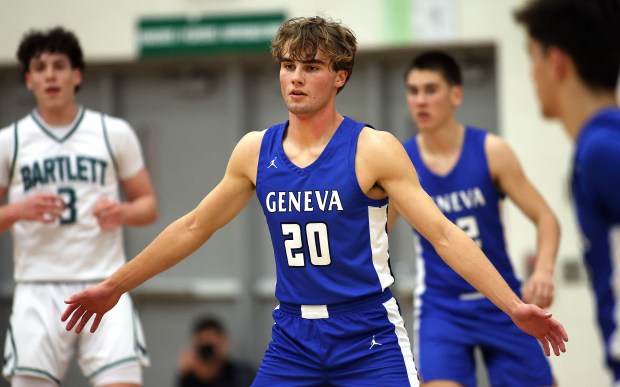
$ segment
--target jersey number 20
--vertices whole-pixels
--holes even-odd
[[[302,231],[302,225],[295,223],[281,223],[282,236],[289,237],[284,242],[288,263],[292,267],[304,267],[306,264],[304,242],[305,241],[312,265],[319,266],[329,265],[331,262],[327,224],[323,223],[307,223]]]

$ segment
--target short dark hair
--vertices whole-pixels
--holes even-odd
[[[61,27],[55,27],[46,31],[36,30],[29,30],[23,37],[19,45],[16,55],[21,66],[22,76],[28,72],[31,59],[40,55],[45,52],[65,54],[69,59],[72,67],[84,71],[85,67],[82,50],[78,40],[74,33]]]
[[[210,316],[204,316],[196,319],[193,325],[192,332],[194,334],[198,334],[204,331],[209,330],[213,330],[223,335],[226,334],[226,330],[222,322],[218,319],[214,317]]]
[[[427,51],[415,57],[408,66],[404,75],[406,80],[406,78],[412,70],[429,70],[439,72],[448,83],[451,86],[462,86],[462,75],[460,66],[452,56],[445,52],[437,50],[433,50],[431,51]]]
[[[281,62],[287,50],[292,60],[302,61],[312,59],[320,49],[331,61],[332,68],[336,71],[343,70],[347,71],[347,77],[345,83],[349,80],[353,70],[355,56],[357,49],[357,41],[355,35],[350,29],[339,22],[317,16],[313,17],[296,17],[285,21],[278,31],[271,44],[271,51],[274,61]],[[343,86],[338,91],[342,90]]]
[[[554,46],[567,53],[572,59],[575,64],[577,72],[582,81],[591,88],[614,91],[617,85],[620,68],[620,0],[534,0],[515,12],[514,17],[517,22],[524,25],[530,37],[542,44],[545,49]]]

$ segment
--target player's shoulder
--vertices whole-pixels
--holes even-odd
[[[35,125],[35,124],[32,118],[32,114],[30,113],[24,116],[23,116],[16,120],[8,124],[6,124],[0,128],[0,136],[8,136],[12,137],[14,133],[16,128],[31,125]]]
[[[370,126],[365,126],[361,131],[359,137],[359,143],[358,147],[382,148],[385,147],[402,146],[399,140],[391,133],[387,131],[377,129]]]
[[[498,135],[481,129],[479,130],[485,133],[479,133],[479,135],[483,136],[484,146],[485,151],[488,157],[500,157],[505,155],[514,153],[511,147],[505,139]]]
[[[108,132],[120,132],[133,131],[133,129],[126,119],[112,115],[102,112],[86,108],[84,108],[84,120],[88,122],[97,123],[104,127]]]
[[[233,152],[233,157],[235,155],[244,159],[249,157],[253,159],[258,157],[260,151],[263,138],[267,129],[259,131],[251,131],[245,134],[238,142]]]
[[[250,131],[248,132],[240,139],[239,144],[244,146],[255,147],[257,146],[260,147],[263,138],[267,130],[268,129],[263,129],[265,130],[254,131]]]
[[[620,152],[617,151],[620,149],[620,125],[617,127],[601,127],[591,128],[580,136],[577,143],[577,162],[587,167],[595,169],[616,169],[620,158]]]

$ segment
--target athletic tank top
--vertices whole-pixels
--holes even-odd
[[[368,198],[360,188],[355,171],[355,156],[357,143],[360,132],[367,125],[346,117],[319,157],[311,164],[304,168],[299,168],[288,159],[282,147],[283,136],[288,126],[288,122],[273,126],[266,130],[261,145],[257,174],[256,193],[266,218],[272,241],[275,257],[277,280],[275,295],[280,302],[309,305],[342,303],[380,293],[394,282],[388,260],[388,242],[386,230],[388,199],[376,200]]]
[[[484,147],[486,131],[480,129],[467,127],[460,156],[454,168],[446,175],[440,176],[430,171],[422,160],[415,136],[403,144],[417,171],[421,185],[448,219],[465,231],[479,246],[512,289],[520,295],[520,283],[514,272],[506,250],[503,227],[500,215],[500,204],[504,196],[496,187],[491,177]],[[446,264],[436,252],[431,244],[413,229],[416,240],[417,268],[417,294],[444,295],[450,297],[466,297],[470,294],[475,296],[476,290]]]
[[[110,275],[125,262],[122,229],[102,232],[93,213],[94,204],[101,198],[105,197],[119,202],[117,169],[108,143],[106,123],[114,125],[116,121],[88,109],[80,108],[78,115],[68,132],[59,137],[43,121],[35,110],[8,129],[13,131],[14,149],[8,193],[9,202],[21,201],[41,192],[53,193],[62,196],[66,209],[60,219],[50,224],[24,220],[16,222],[11,229],[13,240],[15,280],[19,282],[30,281],[73,281],[100,280]]]

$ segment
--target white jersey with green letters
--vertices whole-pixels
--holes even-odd
[[[119,201],[119,181],[133,176],[145,167],[137,136],[126,121],[80,107],[76,120],[67,128],[52,128],[45,123],[36,110],[22,119],[0,131],[0,186],[8,187],[8,202],[19,202],[40,192],[56,193],[63,198],[66,208],[61,218],[52,224],[32,221],[17,221],[12,228],[14,259],[14,277],[17,282],[44,281],[85,281],[102,279],[110,275],[125,262],[121,227],[111,231],[101,231],[93,212],[96,202],[101,198]]]

